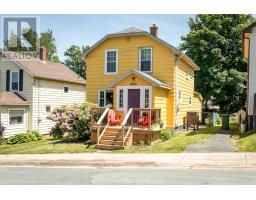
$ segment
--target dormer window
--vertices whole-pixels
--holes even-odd
[[[116,74],[118,69],[118,50],[116,49],[107,49],[105,52],[105,74]]]
[[[11,76],[10,83],[12,92],[13,91],[18,91],[19,89],[19,71],[11,71]]]
[[[145,72],[152,72],[152,48],[150,47],[146,47],[144,48],[140,48],[139,51],[139,67],[140,71]]]

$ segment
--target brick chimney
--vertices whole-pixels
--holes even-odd
[[[156,24],[152,24],[154,25],[150,27],[150,34],[154,36],[155,37],[159,36],[158,35],[158,26],[157,28]]]
[[[40,55],[39,55],[41,60],[44,61],[46,61],[46,49],[43,47],[41,47],[40,50]]]

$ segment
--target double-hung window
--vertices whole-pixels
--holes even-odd
[[[11,71],[11,81],[10,79],[11,85],[10,83],[11,87],[11,90],[14,91],[18,91],[19,87],[19,71]]]
[[[8,113],[9,115],[9,125],[20,125],[24,124],[25,112],[25,110],[23,109],[9,109]]]
[[[105,74],[116,74],[118,69],[118,50],[116,49],[107,49],[105,52]]]
[[[140,71],[145,72],[152,72],[152,49],[151,47],[147,47],[145,48],[140,48],[139,51],[139,67]]]

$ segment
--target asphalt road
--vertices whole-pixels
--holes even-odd
[[[0,185],[11,185],[15,184],[20,185],[27,185],[31,184],[44,185],[53,185],[57,184],[64,185],[70,184],[79,185],[94,185],[105,184],[109,185],[114,184],[127,184],[138,185],[142,184],[146,185],[150,184],[161,185],[180,184],[178,185],[186,184],[190,185],[199,184],[256,184],[256,170],[230,170],[224,169],[220,170],[198,169],[180,169],[146,168],[118,168],[114,169],[104,168],[58,168],[16,167],[0,167]]]

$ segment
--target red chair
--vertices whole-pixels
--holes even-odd
[[[149,124],[149,120],[148,116],[139,116],[138,119],[138,126],[148,126]]]
[[[110,126],[115,126],[119,125],[120,127],[121,123],[121,116],[117,116],[119,117],[117,119],[116,112],[112,109],[110,109],[108,115],[108,122]]]

